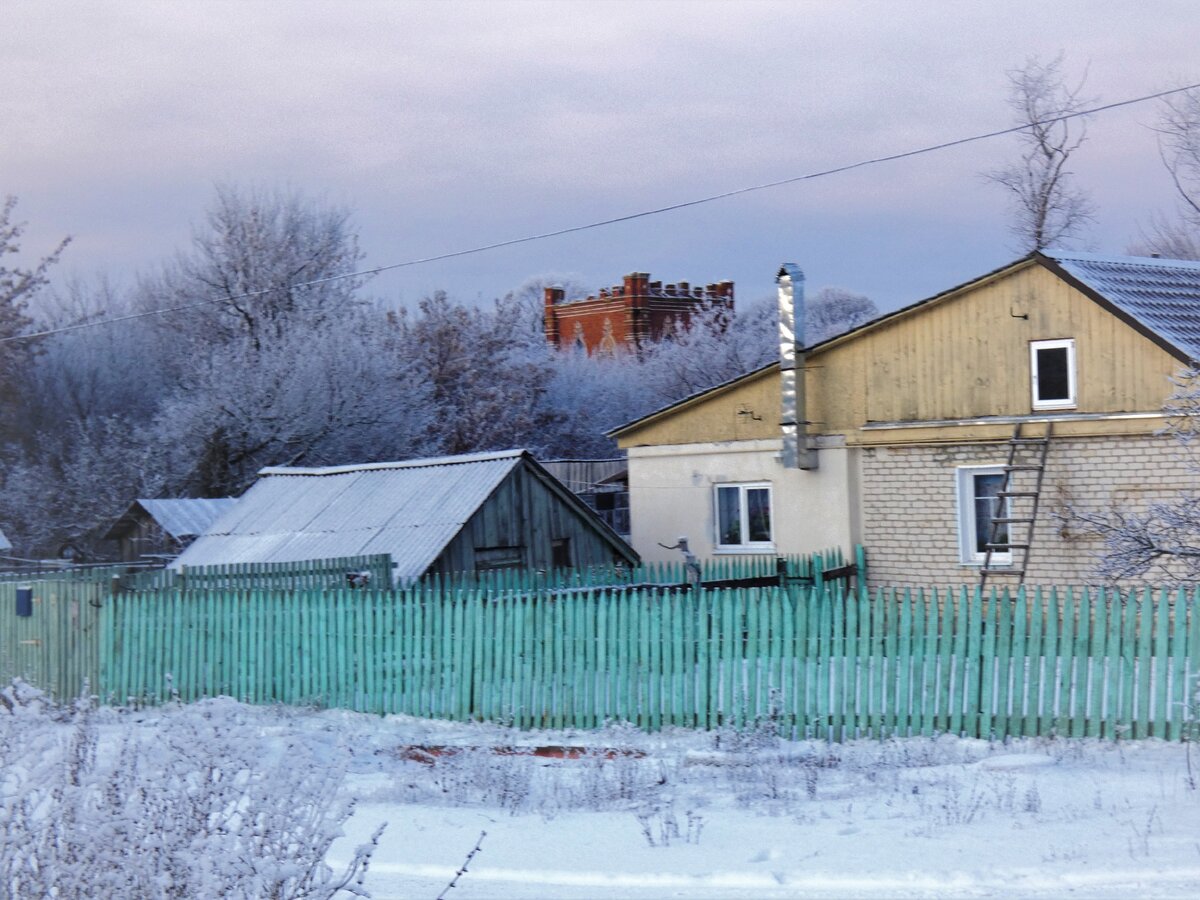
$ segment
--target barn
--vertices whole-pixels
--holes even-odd
[[[396,580],[403,583],[428,575],[522,568],[548,570],[636,564],[639,557],[627,543],[525,450],[506,451],[395,462],[313,468],[277,467],[262,469],[257,482],[174,562],[174,567],[273,563],[390,554]]]

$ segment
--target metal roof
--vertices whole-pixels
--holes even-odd
[[[288,562],[386,553],[391,554],[398,580],[420,577],[503,480],[528,456],[518,450],[391,463],[320,468],[265,468],[258,481],[175,561],[174,565],[200,566],[258,562]]]
[[[1200,360],[1200,262],[1181,260],[1042,251],[1043,255],[1054,262],[1072,278],[1148,331],[1170,344],[1190,359]]]
[[[174,538],[179,539],[202,534],[209,525],[236,502],[236,498],[180,498],[178,499],[140,499],[136,501],[158,524],[167,533]]]

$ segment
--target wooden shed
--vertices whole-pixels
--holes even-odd
[[[517,450],[397,462],[315,468],[266,468],[256,483],[176,560],[176,567],[286,562],[385,554],[392,555],[395,579],[405,582],[433,573],[447,574],[510,568],[548,569],[635,564],[639,558],[630,546],[526,451]]]
[[[135,500],[103,536],[104,540],[115,541],[118,547],[118,558],[125,563],[142,559],[177,555],[211,524],[217,517],[236,502],[236,498],[148,498]]]

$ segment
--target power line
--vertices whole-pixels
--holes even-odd
[[[551,238],[667,213],[738,196],[838,174],[874,165],[913,157],[1020,132],[1038,125],[1048,125],[1149,101],[1200,88],[1200,82],[1105,104],[1047,119],[947,141],[914,149],[866,159],[809,173],[727,191],[703,197],[588,223],[362,270],[294,283],[285,287],[292,289],[310,287],[351,278],[360,278],[385,272]],[[22,335],[0,338],[0,343],[34,339],[102,325],[114,324],[141,318],[192,309],[220,302],[250,298],[269,293],[276,287],[241,293],[218,296],[194,303],[154,309],[106,319],[99,319]]]

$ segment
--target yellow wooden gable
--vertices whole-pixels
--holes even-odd
[[[1054,420],[1056,434],[1150,433],[1162,427],[1161,406],[1171,390],[1170,379],[1187,363],[1180,351],[1119,314],[1099,297],[1065,278],[1036,255],[812,348],[804,365],[810,434],[843,435],[848,445],[1000,439],[1010,433],[1015,420]],[[613,431],[621,447],[771,438],[779,436],[780,379],[778,366],[770,366]],[[1033,408],[1030,342],[1073,340],[1077,396],[1071,408],[1048,411]]]

